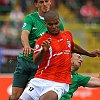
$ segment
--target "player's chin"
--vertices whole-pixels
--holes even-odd
[[[44,13],[45,13],[51,9],[44,9]]]
[[[51,32],[52,35],[58,35],[60,33],[58,32]]]
[[[53,35],[57,35],[61,32],[58,30],[51,30],[51,32]]]

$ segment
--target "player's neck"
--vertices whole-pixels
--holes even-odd
[[[39,16],[44,17],[44,12],[38,11]]]

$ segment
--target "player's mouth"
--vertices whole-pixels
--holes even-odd
[[[44,10],[47,11],[49,10],[48,7],[44,7]]]
[[[80,65],[81,67],[82,62],[78,62]]]

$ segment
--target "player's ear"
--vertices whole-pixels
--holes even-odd
[[[45,21],[45,26],[47,26],[46,22]]]
[[[35,1],[34,3],[34,6],[37,7],[38,7],[38,5]]]
[[[71,57],[71,65],[75,64],[74,63]]]
[[[51,2],[50,0],[50,4],[51,6]]]
[[[100,80],[100,73],[98,77]]]

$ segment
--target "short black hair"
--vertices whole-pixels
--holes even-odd
[[[38,0],[31,0],[31,3],[37,3]]]
[[[48,10],[50,11],[47,11],[44,15],[45,22],[48,18],[53,18],[58,17],[59,20],[59,15],[56,11],[52,10]]]

